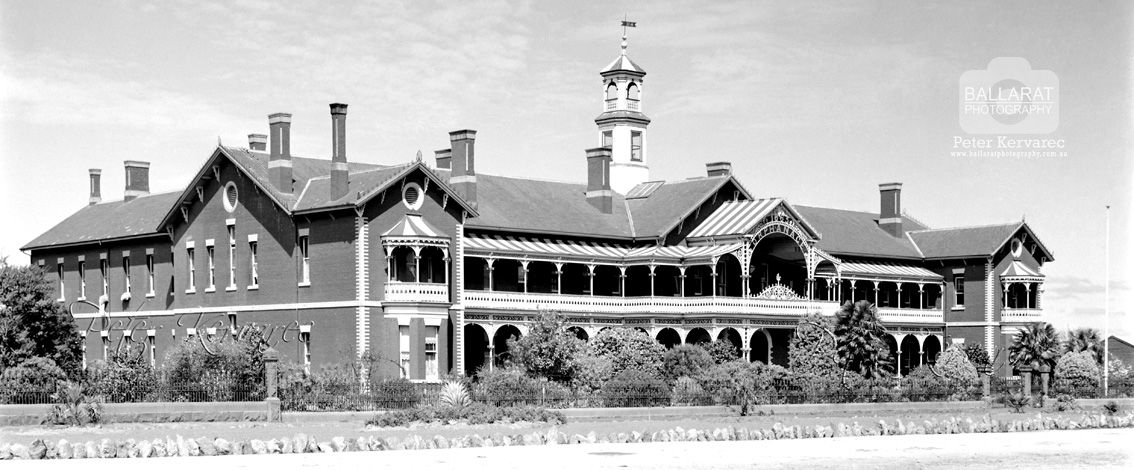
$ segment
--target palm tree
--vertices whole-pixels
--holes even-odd
[[[889,366],[888,356],[889,352],[883,337],[887,331],[877,316],[877,309],[869,302],[863,300],[855,303],[846,302],[836,314],[837,321],[835,328],[838,354],[844,369],[857,372],[868,378],[882,377]]]
[[[1072,353],[1087,351],[1091,352],[1094,356],[1098,364],[1103,364],[1103,342],[1100,334],[1098,330],[1091,328],[1077,328],[1079,329],[1069,330],[1067,340],[1065,344],[1065,352]]]
[[[1012,344],[1009,348],[1011,363],[1016,367],[1028,365],[1035,368],[1046,366],[1053,368],[1061,353],[1061,348],[1059,335],[1051,324],[1043,322],[1038,322],[1030,325],[1017,333]]]

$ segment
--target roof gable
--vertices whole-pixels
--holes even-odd
[[[218,146],[190,181],[185,188],[170,206],[159,224],[159,228],[165,228],[173,219],[181,206],[191,203],[192,199],[196,194],[196,188],[204,181],[214,179],[216,172],[214,168],[222,158],[231,162],[237,170],[250,178],[255,186],[270,199],[273,203],[286,212],[290,213],[290,208],[295,198],[294,194],[284,193],[270,183],[266,162],[261,162],[252,156],[252,152],[242,149]]]
[[[732,175],[714,177],[698,178],[680,181],[666,182],[653,190],[647,197],[626,200],[626,204],[631,216],[635,236],[639,238],[661,238],[668,234],[729,183],[733,183],[742,199],[751,199],[751,195]]]
[[[1017,223],[912,231],[908,233],[910,237],[927,259],[938,259],[992,256],[1003,248],[1022,231],[1043,252],[1043,256],[1049,261],[1054,259],[1050,251],[1042,244],[1028,225],[1023,221]]]

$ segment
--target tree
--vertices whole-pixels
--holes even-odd
[[[666,351],[663,356],[663,371],[668,382],[673,383],[681,377],[697,377],[715,364],[708,351],[698,345],[680,344]]]
[[[1017,367],[1026,365],[1037,368],[1042,366],[1053,367],[1061,352],[1059,335],[1051,324],[1042,322],[1032,324],[1018,332],[1009,348],[1010,358],[1012,364]]]
[[[643,371],[660,377],[662,360],[665,348],[647,334],[636,329],[622,328],[609,328],[599,332],[588,344],[588,355],[599,358],[608,358],[611,362],[611,374],[617,374],[623,370],[632,369]]]
[[[1092,352],[1088,351],[1081,351],[1063,355],[1058,361],[1054,371],[1056,390],[1063,390],[1072,392],[1083,389],[1090,389],[1097,388],[1101,382],[1100,369]]]
[[[963,350],[970,362],[977,367],[986,366],[990,366],[991,362],[987,351],[982,345],[974,343],[964,345]]]
[[[808,314],[800,319],[790,342],[788,355],[789,359],[789,367],[793,372],[803,374],[812,374],[820,376],[834,376],[838,370],[836,342],[833,333],[833,323],[831,318],[816,314]]]
[[[977,368],[969,359],[967,354],[961,347],[955,346],[951,346],[937,358],[936,368],[944,378],[966,385],[976,383],[979,378]]]
[[[1074,353],[1086,351],[1092,354],[1099,365],[1103,364],[1103,341],[1098,330],[1091,328],[1079,328],[1068,331],[1068,337],[1065,346],[1065,352]]]
[[[567,383],[572,380],[576,372],[578,358],[582,353],[585,343],[574,334],[566,329],[566,317],[559,312],[541,311],[527,334],[514,343],[508,342],[513,360],[529,374]]]
[[[41,268],[30,266],[15,266],[8,264],[6,259],[0,259],[0,369],[15,367],[24,361],[34,357],[50,359],[72,378],[81,371],[82,360],[80,339],[74,321],[55,298],[54,289]]]
[[[739,352],[733,343],[726,339],[718,339],[710,343],[706,344],[702,347],[708,352],[714,363],[718,364],[733,361],[739,358]]]
[[[888,365],[887,357],[889,352],[883,339],[886,329],[877,317],[877,309],[869,302],[864,300],[854,303],[846,302],[837,313],[835,331],[838,354],[844,369],[857,372],[866,378],[875,378],[884,376]]]

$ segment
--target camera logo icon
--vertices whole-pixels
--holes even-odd
[[[1018,57],[999,57],[991,60],[985,70],[969,70],[962,74],[959,81],[959,122],[962,129],[969,134],[1050,134],[1059,127],[1059,78],[1052,70],[1033,70],[1026,59]]]

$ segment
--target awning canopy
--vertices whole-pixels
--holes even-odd
[[[845,261],[838,266],[838,276],[845,278],[854,278],[888,280],[898,280],[932,282],[943,282],[943,276],[922,267],[889,262],[873,262]],[[825,264],[817,272],[817,276],[830,277],[835,277],[835,272]]]
[[[598,242],[571,241],[509,236],[489,235],[478,235],[464,237],[465,253],[501,255],[530,258],[601,260],[614,263],[655,260],[665,263],[680,263],[686,260],[704,260],[740,249],[741,244],[712,245],[691,247],[683,246],[654,246],[630,247]]]
[[[1013,262],[1002,271],[1000,275],[1002,281],[1018,281],[1039,282],[1044,280],[1044,276],[1037,271],[1030,268],[1022,262],[1018,260],[1013,260]]]
[[[771,198],[751,201],[745,201],[727,202],[723,204],[692,231],[688,234],[688,238],[707,238],[743,234],[747,233],[783,200],[778,198]]]

